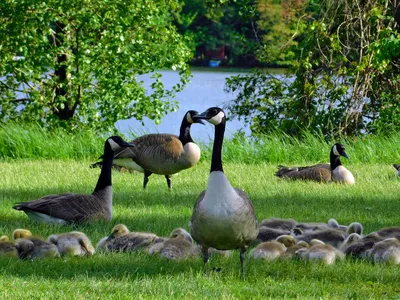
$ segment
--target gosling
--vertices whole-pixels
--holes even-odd
[[[95,250],[90,240],[84,233],[77,231],[71,231],[73,232],[59,234],[57,235],[55,234],[48,237],[48,242],[56,245],[61,256],[90,256],[94,254]]]
[[[260,244],[255,248],[250,251],[249,256],[250,258],[259,259],[263,259],[269,261],[274,260],[280,257],[285,253],[287,249],[285,245],[279,242],[275,241],[270,241],[268,242],[264,242]]]

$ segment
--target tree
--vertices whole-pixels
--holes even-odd
[[[0,2],[0,120],[36,120],[49,125],[59,124],[70,129],[83,126],[114,132],[114,123],[118,120],[133,117],[140,120],[145,116],[158,122],[166,111],[172,111],[178,106],[176,102],[171,101],[175,93],[183,89],[189,78],[187,62],[191,58],[191,53],[184,40],[172,24],[173,16],[180,7],[176,1],[164,0],[133,0],[129,1],[117,0],[113,1],[101,0],[42,1],[36,0],[5,0]],[[160,74],[154,71],[162,68],[180,71],[180,82],[168,90],[164,88]],[[138,75],[154,72],[152,90],[148,93]]]
[[[285,51],[292,51],[296,58],[286,77],[277,77],[261,70],[249,75],[232,77],[227,82],[227,91],[238,92],[237,99],[228,106],[236,117],[242,117],[252,124],[253,132],[265,132],[281,129],[288,133],[298,135],[304,130],[320,132],[328,136],[351,135],[362,133],[376,133],[400,130],[400,47],[399,20],[400,4],[395,0],[328,0],[314,1],[310,0],[304,8],[302,14],[304,22],[298,22],[298,33],[295,37],[297,44]]]

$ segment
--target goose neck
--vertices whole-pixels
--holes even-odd
[[[342,165],[340,158],[340,157],[333,154],[333,151],[331,151],[330,156],[330,162],[331,170],[337,169],[335,168],[339,166]]]
[[[98,181],[93,193],[95,193],[105,189],[106,187],[111,186],[112,186],[112,174],[111,176],[112,170],[112,166],[114,154],[112,150],[110,149],[109,145],[106,145],[104,151],[103,159],[103,163]]]
[[[181,126],[180,131],[179,139],[182,143],[184,145],[190,142],[194,142],[191,136],[190,131],[191,127],[191,123],[187,122],[186,119],[184,119]]]
[[[210,172],[216,171],[220,171],[223,172],[222,161],[222,148],[224,136],[225,128],[225,122],[221,122],[220,124],[215,126],[215,133],[213,146],[212,155],[211,169]]]

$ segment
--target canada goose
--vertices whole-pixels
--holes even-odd
[[[92,194],[88,195],[70,193],[50,195],[28,202],[21,202],[16,204],[13,208],[17,210],[21,210],[25,212],[30,219],[49,223],[68,224],[66,223],[80,222],[97,219],[110,221],[112,217],[112,189],[111,170],[114,152],[125,147],[134,147],[134,145],[127,143],[119,136],[112,136],[106,140],[104,147],[104,163],[96,186]]]
[[[95,250],[90,240],[84,233],[76,231],[71,232],[59,234],[50,235],[47,241],[57,246],[61,256],[69,255],[67,256],[83,256],[87,255],[90,256],[94,254]]]
[[[111,235],[106,238],[100,241],[96,248],[106,250],[106,251],[125,252],[135,251],[139,249],[148,247],[153,243],[160,239],[158,236],[152,233],[142,232],[130,232],[128,228],[123,224],[118,224],[113,227]]]
[[[16,245],[14,241],[10,241],[7,235],[4,235],[0,237],[0,257],[4,257],[17,258],[19,257],[19,251],[18,245]]]
[[[177,228],[171,233],[169,238],[162,242],[156,242],[149,248],[148,253],[152,255],[157,254],[168,259],[172,259],[179,260],[200,255],[200,251],[198,247],[194,245],[193,240],[191,236],[187,231],[182,228]]]
[[[376,243],[373,248],[369,249],[367,255],[373,262],[377,263],[381,263],[400,264],[400,241],[396,238],[388,238],[384,240]]]
[[[299,250],[305,248],[309,248],[310,245],[307,242],[303,241],[299,241],[295,244],[290,246],[285,246],[287,247],[286,251],[282,256],[282,258],[289,259],[297,256],[298,249]],[[278,238],[277,240],[278,242],[282,242],[282,240]],[[289,243],[290,245],[290,242]]]
[[[393,166],[396,170],[396,176],[400,176],[400,164],[393,164]]]
[[[198,163],[201,153],[200,148],[194,142],[190,134],[190,128],[193,123],[204,123],[200,119],[194,120],[193,118],[198,112],[190,109],[185,115],[181,124],[179,137],[172,134],[148,134],[137,138],[130,142],[137,147],[123,150],[115,153],[114,160],[114,165],[144,173],[143,189],[145,189],[149,180],[149,175],[154,174],[164,175],[167,181],[168,189],[171,190],[171,175],[175,174],[185,169],[191,168]],[[101,162],[93,164],[96,165],[101,164]]]
[[[296,240],[293,236],[289,235],[282,235],[278,237],[277,236],[276,241],[281,243],[285,245],[288,248],[292,247],[297,244]]]
[[[221,250],[240,249],[241,271],[242,276],[244,276],[244,269],[245,253],[249,244],[257,238],[258,232],[257,221],[252,203],[244,191],[237,188],[233,188],[224,173],[222,165],[222,147],[226,122],[225,112],[220,108],[216,107],[211,107],[204,112],[193,117],[194,120],[202,119],[206,120],[215,126],[215,134],[212,153],[211,169],[206,190],[199,195],[196,201],[191,219],[191,233],[194,240],[202,246],[203,259],[205,264],[208,262],[208,248],[212,247]]]
[[[260,227],[264,226],[266,227],[284,230],[289,231],[294,228],[297,224],[297,222],[293,219],[286,219],[272,218],[271,218],[263,220],[260,224]]]
[[[349,159],[349,157],[347,154],[343,145],[339,143],[337,143],[332,146],[330,153],[330,164],[319,164],[311,166],[301,167],[294,167],[290,168],[283,166],[279,166],[279,168],[275,175],[282,178],[311,180],[319,182],[333,181],[350,184],[355,184],[355,179],[351,172],[344,167],[341,162],[340,157],[341,155]]]
[[[255,248],[250,251],[249,256],[249,257],[257,259],[257,258],[261,258],[267,260],[273,260],[278,258],[282,256],[286,251],[287,247],[283,244],[279,242],[275,241],[270,241],[268,242],[264,242],[260,244]]]
[[[59,257],[58,247],[53,244],[46,242],[42,237],[38,236],[33,236],[29,230],[23,229],[16,229],[13,233],[13,237],[15,241],[19,246],[19,252],[21,258],[29,258],[33,260],[38,259],[44,258]]]
[[[324,244],[321,240],[313,240],[310,244],[310,248],[304,248],[297,250],[297,254],[301,259],[306,260],[325,263],[326,264],[332,264],[338,259],[344,259],[344,254],[340,251],[336,249],[332,246],[328,244]]]

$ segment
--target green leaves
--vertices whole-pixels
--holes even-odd
[[[177,104],[172,100],[175,94],[184,88],[189,78],[189,71],[187,63],[191,54],[183,38],[171,24],[172,17],[179,5],[164,0],[154,1],[147,0],[127,1],[119,0],[110,2],[105,0],[83,1],[51,1],[25,0],[17,1],[5,0],[0,3],[0,49],[5,54],[0,60],[0,77],[7,77],[0,82],[1,120],[15,119],[22,120],[37,120],[50,126],[61,123],[68,128],[89,127],[107,131],[115,131],[114,124],[117,120],[134,117],[140,120],[145,116],[158,121],[166,112],[173,110]],[[180,70],[180,83],[169,90],[164,90],[160,74],[154,77],[153,90],[147,92],[138,76],[149,73],[161,68]],[[21,60],[12,59],[15,55],[24,56]],[[21,91],[28,95],[20,95]]]

